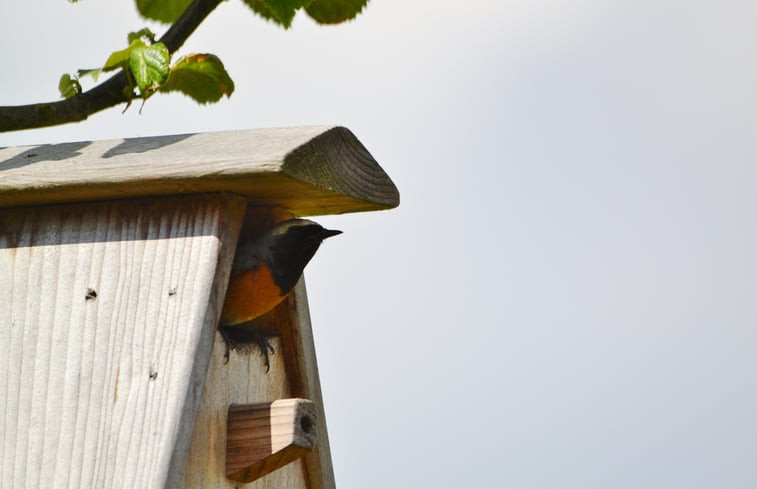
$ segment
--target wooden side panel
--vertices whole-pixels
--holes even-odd
[[[0,431],[0,487],[113,488],[162,488],[180,479],[218,315],[228,277],[245,202],[237,197],[189,197],[0,211]]]
[[[246,355],[232,351],[228,363],[224,363],[225,346],[218,334],[213,349],[204,392],[196,416],[192,442],[185,467],[182,488],[231,489],[242,485],[225,477],[225,459],[228,409],[230,404],[252,404],[290,397],[287,383],[280,341],[272,338],[271,343],[276,352],[270,358],[270,371],[266,374],[263,360],[255,350]],[[297,489],[306,487],[302,466],[296,461],[248,485],[246,489],[278,488]]]
[[[281,330],[283,346],[292,353],[287,358],[289,377],[297,380],[292,383],[293,396],[310,399],[314,403],[318,419],[322,420],[318,427],[318,439],[315,449],[303,457],[303,463],[308,479],[308,489],[335,489],[335,484],[326,419],[322,395],[313,335],[304,280],[300,280],[293,295],[287,303],[286,312],[289,327]]]
[[[331,489],[335,488],[326,424],[307,302],[304,280],[300,280],[292,295],[273,311],[262,319],[264,329],[279,331],[282,337],[270,339],[276,353],[270,357],[270,370],[267,374],[262,358],[255,349],[247,354],[231,351],[229,363],[224,363],[225,345],[217,334],[202,400],[197,413],[191,449],[184,474],[183,488],[230,489],[241,486],[225,477],[225,461],[227,414],[229,404],[253,404],[291,397],[308,398],[314,402],[318,420],[318,437],[314,450],[300,459],[245,486],[246,489]]]

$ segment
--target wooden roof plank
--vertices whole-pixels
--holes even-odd
[[[245,196],[251,204],[275,205],[288,209],[297,215],[335,214],[392,208],[399,204],[399,194],[395,185],[353,133],[340,126],[301,127],[204,133],[33,146],[0,148],[0,207],[11,207],[149,196],[215,192],[227,192]]]

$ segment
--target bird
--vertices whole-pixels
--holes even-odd
[[[265,358],[266,372],[269,368],[268,352],[273,353],[273,348],[261,334],[240,328],[240,325],[263,315],[273,309],[291,293],[307,265],[325,239],[342,233],[342,231],[327,229],[315,222],[307,219],[298,218],[280,221],[258,239],[241,243],[236,251],[219,324],[219,329],[226,343],[225,361],[229,360],[229,349],[240,343],[252,343],[258,346]]]

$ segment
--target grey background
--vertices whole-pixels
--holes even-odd
[[[201,108],[180,95],[154,97],[141,111],[112,109],[83,123],[46,130],[0,134],[2,146],[245,128],[335,123],[350,127],[397,183],[403,199],[400,208],[388,212],[320,218],[321,223],[344,230],[346,234],[327,242],[306,271],[338,487],[697,488],[757,488],[757,273],[756,244],[757,4],[745,1],[440,1],[373,0],[356,22],[321,28],[300,14],[288,32],[253,16],[238,0],[223,3],[180,52],[214,52],[221,57],[238,86],[231,100]],[[55,100],[60,73],[102,64],[110,51],[124,47],[126,32],[144,27],[130,3],[50,0],[4,8],[0,21],[3,62],[1,105]]]

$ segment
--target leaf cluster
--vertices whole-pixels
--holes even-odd
[[[317,22],[323,24],[336,24],[352,19],[359,14],[368,2],[368,0],[243,0],[245,4],[257,14],[266,19],[274,22],[285,28],[289,28],[296,13],[300,9],[304,8],[306,13]],[[137,7],[141,15],[146,18],[165,23],[174,23],[193,0],[136,0]]]
[[[128,80],[123,95],[130,103],[133,98],[139,97],[145,100],[157,92],[181,92],[201,104],[217,102],[224,95],[230,97],[234,90],[234,83],[218,56],[206,53],[184,55],[171,64],[172,54],[164,43],[156,41],[155,35],[147,28],[127,34],[127,48],[112,52],[102,66],[94,69],[78,70],[76,75],[64,74],[59,81],[59,90],[62,98],[71,98],[82,92],[80,78],[89,76],[95,81],[104,72],[123,70]],[[368,0],[242,0],[254,13],[285,28],[289,28],[297,11],[303,9],[312,18],[322,24],[333,24],[352,19],[362,11]],[[175,23],[194,0],[136,0],[136,5],[142,17],[166,23]]]

